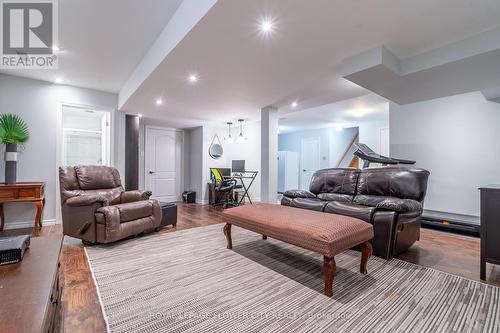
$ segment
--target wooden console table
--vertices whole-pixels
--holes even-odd
[[[36,214],[34,224],[35,230],[42,228],[42,214],[45,201],[44,191],[45,183],[43,182],[18,182],[18,183],[9,185],[7,184],[0,184],[0,232],[4,229],[5,220],[3,206],[4,203],[19,202],[34,202],[36,209]]]

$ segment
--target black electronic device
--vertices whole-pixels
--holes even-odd
[[[25,251],[29,247],[30,243],[30,235],[21,235],[23,236],[18,236],[0,237],[0,265],[4,265],[9,264],[16,263],[21,261]]]

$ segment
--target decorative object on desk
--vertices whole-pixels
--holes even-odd
[[[218,134],[215,134],[212,140],[211,144],[209,148],[209,155],[214,159],[218,159],[222,157],[223,153],[223,149],[222,145],[218,136]],[[216,138],[218,142],[218,143],[215,142]]]
[[[17,115],[11,114],[2,114],[0,117],[0,142],[6,145],[5,159],[6,163],[5,168],[5,184],[15,184],[16,182],[17,156],[18,144],[22,149],[24,144],[29,138],[28,126],[24,120]]]
[[[231,122],[227,122],[228,128],[228,136],[224,138],[224,141],[229,144],[233,143],[233,139],[231,135],[231,126],[233,123]]]
[[[243,142],[247,140],[247,138],[243,135],[242,128],[244,120],[245,119],[238,119],[238,121],[240,125],[240,132],[237,139],[237,142]]]
[[[22,235],[23,236],[0,237],[0,265],[4,265],[9,264],[16,263],[21,261],[25,251],[29,247],[30,243],[30,235]]]

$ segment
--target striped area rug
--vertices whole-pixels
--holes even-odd
[[[368,264],[368,275],[358,274],[360,254],[351,250],[336,257],[337,273],[334,282],[334,295],[331,299],[323,295],[322,256],[272,239],[264,240],[258,235],[233,226],[233,250],[227,250],[221,224],[158,235],[156,234],[104,246],[87,247],[86,252],[94,276],[109,332],[500,332],[499,288],[395,259],[388,261],[372,256]]]

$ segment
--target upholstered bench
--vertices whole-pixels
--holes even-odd
[[[268,204],[254,204],[241,206],[225,210],[223,214],[223,221],[227,223],[224,227],[224,233],[227,239],[227,248],[232,250],[231,226],[233,225],[262,234],[264,239],[269,237],[324,255],[324,294],[332,297],[332,286],[336,268],[334,256],[344,251],[359,245],[361,246],[361,256],[360,273],[367,274],[366,266],[368,259],[372,253],[372,247],[370,241],[373,237],[373,229],[372,225],[361,220],[341,215],[323,213],[284,206]]]

